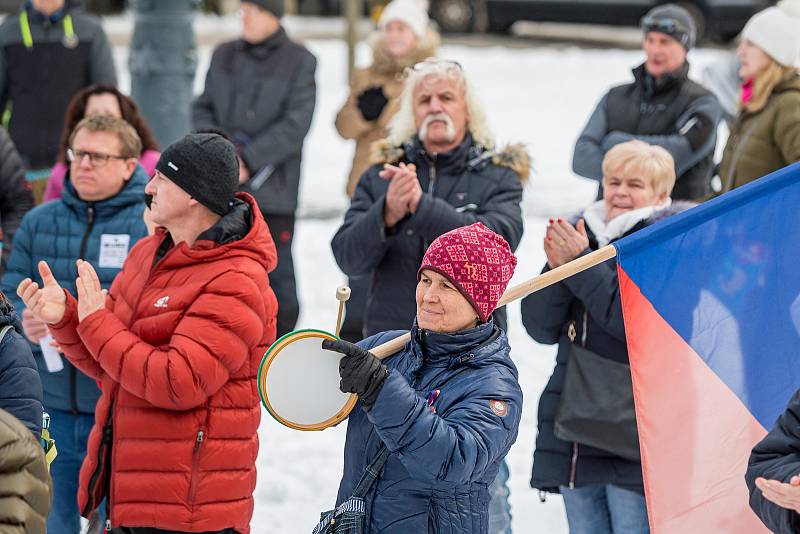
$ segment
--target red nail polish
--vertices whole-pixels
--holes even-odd
[[[554,221],[551,217],[549,220],[550,225],[551,224],[555,223],[554,222]]]
[[[552,238],[548,236],[547,239],[548,241],[552,241]]]
[[[561,223],[562,221],[562,219],[560,218],[558,218],[558,222]]]

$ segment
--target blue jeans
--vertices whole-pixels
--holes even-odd
[[[645,498],[642,494],[612,485],[595,485],[572,489],[565,486],[560,487],[565,505],[570,534],[650,534]]]
[[[494,481],[488,488],[491,499],[489,506],[489,515],[488,534],[511,534],[511,508],[509,502],[510,491],[507,484],[509,477],[509,467],[504,459],[500,465],[500,469]]]
[[[74,415],[70,412],[45,408],[50,416],[50,436],[55,440],[58,453],[50,467],[53,486],[53,492],[51,512],[47,520],[47,530],[49,534],[78,534],[80,530],[80,516],[77,500],[79,471],[86,453],[89,433],[94,423],[94,415]],[[104,524],[105,509],[102,504],[99,511],[102,515],[100,525]]]

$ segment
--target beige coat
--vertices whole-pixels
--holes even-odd
[[[723,192],[736,188],[790,164],[800,160],[800,76],[796,75],[790,79],[780,82],[773,90],[771,95],[762,108],[755,110],[743,110],[732,127],[722,158],[719,175],[723,184]]]
[[[18,419],[0,408],[0,532],[10,534],[44,534],[46,521],[51,505],[51,480],[45,457],[43,448],[31,432]]]
[[[370,144],[386,136],[388,123],[399,107],[399,98],[402,92],[403,84],[402,74],[405,68],[425,59],[436,55],[440,40],[438,34],[429,29],[409,56],[394,60],[384,53],[379,33],[372,37],[373,63],[369,68],[355,70],[352,77],[349,97],[337,115],[335,125],[340,135],[346,139],[356,140],[356,147],[351,170],[349,176],[346,189],[348,196],[352,196],[359,178],[369,166]],[[380,116],[374,121],[365,121],[358,107],[358,97],[364,90],[376,86],[380,86],[389,101]]]

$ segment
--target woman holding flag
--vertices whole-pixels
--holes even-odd
[[[609,260],[529,296],[522,301],[522,319],[527,332],[539,343],[558,345],[555,369],[540,399],[537,436],[531,485],[543,492],[562,493],[571,534],[649,533],[633,404],[624,325],[615,262]],[[676,179],[673,158],[662,148],[636,140],[617,145],[608,152],[602,162],[604,198],[588,206],[577,221],[550,220],[544,241],[547,263],[542,272],[558,267],[640,229],[677,210],[671,207],[670,194]],[[579,384],[580,372],[589,377],[589,383]],[[586,398],[587,391],[596,390],[599,398]],[[594,414],[598,420],[588,420],[582,413]],[[600,420],[606,406],[609,418]]]

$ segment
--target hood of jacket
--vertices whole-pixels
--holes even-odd
[[[531,164],[526,148],[523,144],[510,144],[500,149],[488,149],[475,142],[469,132],[461,143],[449,152],[436,154],[436,161],[437,169],[445,168],[454,174],[459,174],[466,170],[480,170],[490,164],[510,168],[519,176],[521,183],[525,183],[529,177]],[[413,161],[424,159],[431,160],[417,135],[411,141],[399,146],[394,146],[386,139],[376,141],[372,146],[371,165],[395,164],[405,157]]]
[[[0,329],[8,325],[12,325],[16,329],[18,333],[23,334],[23,331],[20,320],[11,302],[4,296],[0,298]]]
[[[277,265],[277,252],[269,230],[253,197],[247,193],[236,193],[237,200],[230,211],[213,226],[199,235],[194,244],[190,247],[183,243],[175,247],[166,229],[160,226],[156,231],[156,236],[162,242],[160,249],[166,250],[172,248],[169,255],[164,255],[162,260],[164,267],[177,268],[182,266],[238,257],[246,257],[255,260],[270,273]]]
[[[387,55],[383,46],[383,33],[380,31],[374,31],[368,38],[368,43],[372,50],[373,54],[373,63],[372,68],[381,73],[391,73],[395,72],[400,74],[405,68],[410,67],[426,59],[437,55],[441,40],[439,34],[429,27],[422,38],[418,40],[414,48],[408,55],[402,56],[397,58]]]
[[[70,179],[69,169],[65,176],[62,197],[64,204],[75,213],[77,218],[82,221],[87,220],[89,206],[94,206],[96,218],[111,217],[124,208],[129,206],[143,203],[144,189],[150,177],[138,163],[131,177],[117,194],[107,199],[101,201],[91,202],[80,199]]]

